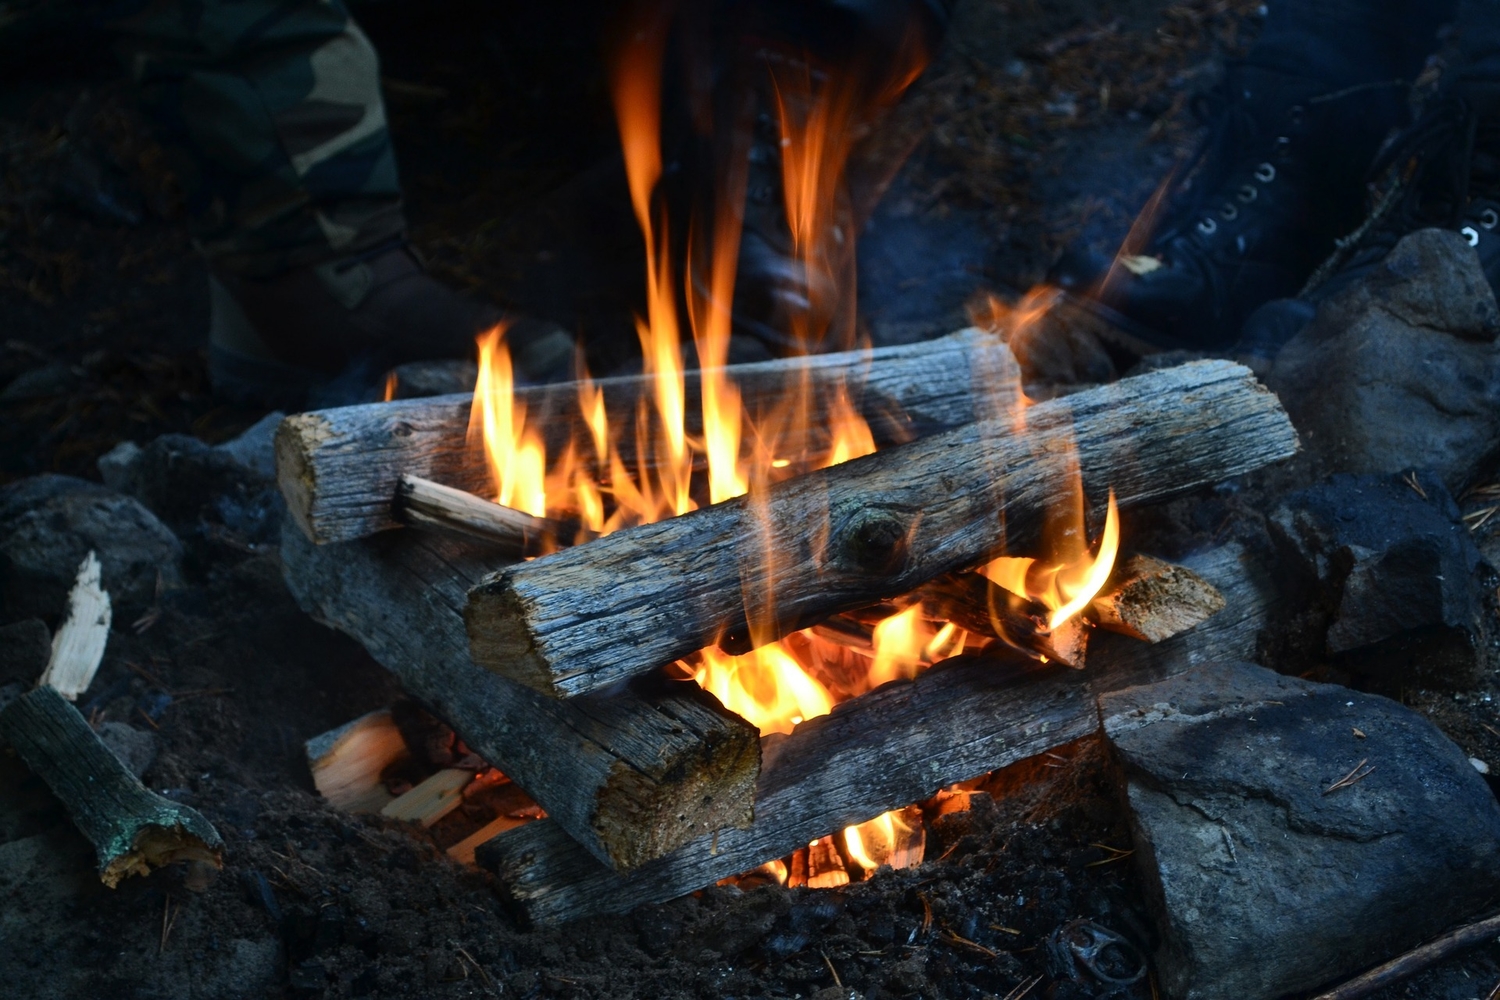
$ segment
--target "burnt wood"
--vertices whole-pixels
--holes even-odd
[[[485,459],[466,443],[472,395],[460,394],[315,411],[286,417],[276,435],[278,481],[293,518],[309,538],[321,544],[348,540],[399,526],[391,506],[402,474],[425,478],[468,492],[487,494],[493,489]],[[818,447],[826,437],[831,409],[842,397],[854,405],[870,423],[878,444],[886,445],[970,422],[983,415],[991,393],[1004,384],[1014,393],[1019,376],[1008,350],[996,335],[972,329],[923,343],[739,365],[728,369],[751,417],[778,407],[795,387],[807,385],[814,408],[806,422],[808,438],[786,441],[790,454]],[[527,406],[528,420],[540,428],[551,455],[559,454],[569,441],[590,438],[578,405],[577,383],[519,389],[516,398]],[[618,442],[627,467],[634,468],[640,458],[632,449],[637,407],[651,398],[654,382],[638,376],[599,380],[611,426],[631,430]],[[685,422],[688,435],[702,432],[700,371],[685,373]]]
[[[635,527],[492,574],[471,591],[466,614],[473,662],[552,696],[571,697],[648,672],[712,644],[721,636],[752,633],[764,642],[819,617],[877,602],[1002,551],[1023,554],[1038,541],[1045,518],[1075,467],[1081,470],[1084,491],[1097,524],[1112,487],[1122,508],[1160,500],[1244,473],[1296,453],[1298,438],[1279,402],[1242,365],[1204,360],[1152,373],[1030,407],[1017,417],[979,422],[777,484],[765,491],[657,523]]]
[[[556,823],[602,862],[625,870],[670,851],[708,831],[748,822],[759,761],[757,731],[691,683],[651,679],[650,684],[561,703],[472,665],[461,616],[467,590],[498,558],[472,543],[436,534],[403,531],[331,546],[313,546],[295,525],[285,524],[281,552],[287,583],[303,609],[356,639],[420,701],[451,726],[471,748],[510,777],[546,810]]]
[[[76,708],[51,686],[41,686],[19,696],[0,712],[0,738],[10,743],[33,773],[43,780],[66,808],[74,823],[95,848],[101,880],[113,889],[124,877],[148,874],[152,869],[180,861],[203,862],[220,868],[223,844],[215,828],[196,810],[150,791],[99,738]]]
[[[522,915],[543,926],[618,911],[679,896],[790,853],[813,840],[928,797],[941,788],[1036,755],[1098,731],[1097,694],[1167,677],[1199,662],[1253,658],[1259,633],[1275,609],[1275,595],[1263,574],[1235,544],[1183,561],[1224,593],[1227,609],[1198,627],[1154,646],[1111,634],[1090,650],[1088,670],[962,657],[942,663],[915,680],[891,683],[798,726],[790,736],[765,736],[753,825],[704,837],[627,875],[612,872],[576,845],[557,824],[545,819],[504,833],[477,849],[476,860],[499,877],[503,890]]]

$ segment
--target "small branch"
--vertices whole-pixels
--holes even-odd
[[[41,777],[66,808],[80,830],[96,848],[101,880],[113,889],[123,878],[179,861],[199,861],[221,868],[222,840],[211,824],[197,811],[148,790],[101,741],[78,711],[52,687],[39,687],[15,699],[0,714],[0,737],[11,743],[32,772]]]
[[[1342,788],[1349,787],[1365,778],[1375,770],[1373,766],[1366,767],[1368,757],[1360,761],[1351,771],[1324,790],[1323,794],[1327,795]]]
[[[511,555],[534,555],[544,551],[548,542],[567,545],[586,540],[590,533],[553,519],[537,517],[481,498],[473,494],[412,475],[401,475],[394,505],[397,518],[412,527],[450,532],[487,542]]]
[[[1461,927],[1435,939],[1389,962],[1374,968],[1334,989],[1318,995],[1312,1000],[1359,1000],[1385,987],[1403,980],[1459,952],[1493,939],[1500,934],[1500,913]],[[1497,995],[1493,991],[1489,997],[1493,998]]]

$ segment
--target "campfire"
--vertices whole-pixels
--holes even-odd
[[[659,52],[645,42],[627,49],[616,70],[615,97],[633,208],[646,246],[646,312],[637,320],[642,373],[545,386],[518,387],[502,326],[481,336],[475,392],[309,413],[288,419],[277,436],[280,482],[301,535],[285,539],[290,580],[307,605],[362,640],[422,700],[539,803],[548,818],[471,847],[494,869],[518,865],[517,893],[535,919],[556,920],[664,897],[751,870],[790,885],[829,886],[922,860],[924,827],[917,803],[1016,759],[1022,746],[1057,745],[1085,716],[1046,703],[1088,682],[1065,674],[1092,661],[1090,635],[1102,627],[1156,644],[1213,616],[1225,600],[1193,570],[1136,557],[1121,565],[1120,508],[1170,496],[1291,455],[1297,440],[1279,406],[1241,367],[1208,361],[1033,405],[1006,343],[1046,316],[1041,293],[1011,310],[992,300],[981,326],[912,347],[821,351],[849,330],[854,288],[837,210],[849,113],[837,88],[776,74],[789,228],[798,263],[832,299],[811,303],[789,332],[801,349],[780,360],[729,366],[742,178],[729,178],[709,218],[691,218],[684,260],[675,260],[661,184]],[[927,700],[950,703],[948,723],[934,729]]]

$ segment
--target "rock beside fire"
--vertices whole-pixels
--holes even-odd
[[[1371,274],[1322,305],[1314,321],[1283,348],[1267,380],[1288,410],[1308,452],[1329,472],[1378,473],[1430,467],[1455,491],[1494,460],[1500,433],[1500,310],[1474,251],[1458,233],[1426,229],[1405,237]]]
[[[169,529],[138,501],[84,480],[52,474],[27,478],[0,489],[0,600],[6,618],[56,616],[66,605],[77,567],[90,550],[97,552],[103,568],[103,582],[116,606],[128,612],[140,612],[154,603],[158,585],[168,588],[181,586],[182,545]]]
[[[1324,657],[1354,675],[1389,684],[1416,681],[1429,686],[1468,688],[1478,683],[1490,666],[1483,584],[1489,572],[1452,498],[1435,475],[1424,473],[1404,476],[1335,476],[1324,483],[1288,496],[1270,517],[1269,528],[1281,554],[1292,607],[1299,609],[1291,628],[1312,658]]]
[[[1500,804],[1460,750],[1428,720],[1386,698],[1282,676],[1251,664],[1200,666],[1163,682],[1123,690],[1099,698],[1105,733],[1124,768],[1136,852],[1163,939],[1154,961],[1165,995],[1173,1000],[1226,997],[1269,1000],[1347,976],[1411,948],[1489,904],[1500,894]]]

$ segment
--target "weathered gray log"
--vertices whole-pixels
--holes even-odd
[[[410,474],[481,494],[492,489],[486,460],[466,443],[471,396],[463,394],[339,408],[294,415],[283,421],[276,438],[278,480],[293,517],[310,538],[321,544],[348,540],[399,526],[390,509],[400,475]],[[990,397],[1004,383],[1016,389],[1018,373],[1008,351],[996,335],[971,329],[924,343],[733,366],[730,370],[751,415],[771,411],[805,384],[814,408],[805,421],[810,439],[784,442],[791,456],[816,447],[827,433],[830,410],[840,398],[848,400],[869,420],[878,443],[887,444],[970,422],[984,414]],[[591,439],[578,405],[577,383],[522,389],[516,397],[527,406],[528,422],[541,429],[550,454],[557,455],[569,441]],[[632,450],[638,404],[650,400],[654,383],[640,376],[599,380],[611,427],[630,429],[618,443],[627,466],[633,469],[640,458]],[[685,424],[689,435],[702,434],[700,372],[688,371],[685,377]]]
[[[34,774],[41,778],[63,804],[78,828],[95,847],[101,881],[113,889],[124,877],[148,874],[152,869],[183,860],[222,866],[222,840],[215,829],[198,811],[148,790],[102,742],[81,714],[51,686],[41,686],[16,698],[0,714],[0,738],[10,743]]]
[[[837,707],[832,714],[800,724],[790,736],[766,736],[753,825],[702,838],[627,875],[611,871],[575,845],[555,823],[545,819],[504,833],[477,849],[476,859],[500,878],[502,889],[523,915],[542,926],[626,909],[679,896],[790,853],[814,839],[928,797],[940,788],[1025,759],[1097,731],[1099,723],[1095,701],[1097,694],[1169,676],[1199,662],[1253,658],[1258,635],[1275,608],[1274,592],[1238,546],[1226,546],[1183,561],[1224,593],[1227,609],[1198,627],[1154,646],[1111,634],[1106,654],[1091,648],[1089,670],[1019,666],[1013,661],[954,658],[912,681],[893,683]]]
[[[1015,419],[981,422],[782,482],[767,490],[658,523],[623,530],[590,543],[495,572],[471,592],[466,615],[473,659],[480,665],[553,696],[570,697],[653,670],[760,622],[762,642],[803,622],[909,591],[928,580],[979,562],[1001,547],[1019,555],[1033,545],[1076,464],[1093,514],[1100,514],[1112,487],[1122,508],[1162,499],[1259,468],[1296,452],[1297,436],[1278,401],[1242,365],[1205,361],[1162,370],[1031,407],[1018,434]]]
[[[332,546],[314,546],[290,521],[284,525],[281,553],[288,585],[306,612],[355,638],[402,682],[407,691],[455,729],[468,745],[529,793],[563,829],[602,861],[626,870],[667,852],[705,832],[748,822],[759,763],[757,731],[689,682],[664,682],[562,702],[550,699],[471,664],[461,615],[467,589],[496,561],[479,546],[450,537],[419,532],[396,532]]]

